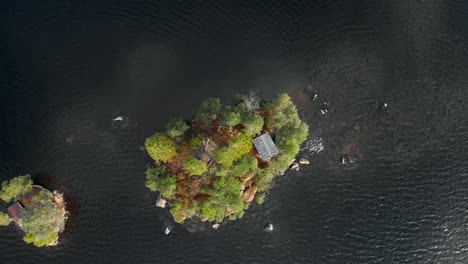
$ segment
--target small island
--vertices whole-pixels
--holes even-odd
[[[308,135],[308,126],[300,120],[296,107],[286,93],[271,101],[261,101],[253,94],[235,97],[231,106],[223,106],[219,99],[211,98],[204,102],[198,112],[195,120],[189,124],[181,118],[172,119],[167,125],[166,132],[157,133],[146,139],[145,146],[148,153],[156,163],[146,169],[146,186],[153,191],[159,191],[161,196],[157,204],[162,207],[169,203],[171,212],[176,222],[182,223],[186,219],[196,216],[202,221],[222,222],[226,218],[233,220],[241,218],[254,200],[259,204],[263,203],[264,199],[274,177],[283,173],[290,166]]]
[[[3,181],[0,193],[0,198],[7,203],[11,204],[8,208],[8,214],[0,212],[0,225],[8,226],[12,221],[25,232],[24,241],[33,244],[38,247],[57,245],[59,234],[64,231],[67,215],[66,204],[62,195],[56,191],[52,192],[38,185],[34,185],[30,175],[25,175],[14,178],[9,181]]]

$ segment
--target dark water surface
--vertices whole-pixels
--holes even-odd
[[[55,188],[66,187],[75,204],[72,222],[58,247],[36,248],[21,241],[21,232],[13,227],[0,227],[0,263],[407,263],[468,263],[468,158],[467,137],[468,1],[452,1],[157,1],[130,1],[3,1],[0,11],[0,181],[31,172],[38,181]],[[168,237],[163,234],[164,225],[170,223],[169,212],[154,207],[155,196],[144,187],[144,170],[149,157],[139,149],[147,136],[163,127],[169,117],[181,115],[189,119],[204,99],[213,96],[228,102],[233,94],[250,91],[267,98],[284,91],[289,92],[299,104],[302,116],[311,127],[310,139],[322,137],[325,150],[315,155],[304,149],[303,154],[311,159],[311,165],[281,177],[263,206],[253,206],[242,220],[222,226],[220,230],[190,233],[178,225]],[[264,232],[261,227],[269,220],[277,227],[273,233]],[[357,157],[357,163],[341,165],[342,155]],[[111,122],[118,115],[124,115],[124,122]],[[329,110],[322,116],[320,109]]]

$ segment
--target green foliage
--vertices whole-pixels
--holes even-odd
[[[174,137],[182,135],[186,132],[189,127],[185,121],[181,118],[176,118],[169,121],[166,127],[167,134],[171,137]]]
[[[202,144],[202,140],[198,137],[193,137],[189,139],[188,145],[190,150],[194,150],[201,146]]]
[[[261,116],[257,114],[247,113],[248,114],[244,114],[242,120],[242,124],[247,132],[252,135],[255,135],[261,132],[264,124],[264,120]]]
[[[174,140],[166,135],[161,133],[157,133],[146,139],[145,144],[146,149],[148,153],[154,160],[166,162],[177,154],[177,150],[178,146]]]
[[[226,217],[233,214],[238,216],[243,214],[244,206],[245,205],[240,194],[242,184],[239,179],[232,177],[216,177],[213,181],[211,188],[206,188],[202,191],[211,195],[208,199],[198,204],[198,209],[199,215],[202,220],[215,221],[220,222]]]
[[[65,223],[65,217],[64,213],[56,204],[49,193],[43,191],[33,198],[31,204],[21,215],[21,219],[20,223],[22,228],[26,233],[24,239],[25,242],[34,244],[39,247],[54,244],[58,237],[58,234],[64,229]]]
[[[8,226],[12,221],[10,217],[6,214],[2,212],[0,212],[0,226]]]
[[[245,155],[236,161],[232,169],[232,173],[237,176],[243,176],[249,171],[257,168],[258,164],[258,162],[256,158],[250,155]]]
[[[272,109],[273,115],[269,117],[267,121],[267,125],[272,129],[279,129],[289,122],[301,122],[298,116],[296,107],[292,102],[290,96],[285,93],[280,95],[277,99],[273,100],[272,105]]]
[[[184,169],[192,175],[200,175],[207,171],[208,170],[207,165],[205,162],[198,160],[191,156],[189,156],[184,160],[183,165]]]
[[[9,181],[4,181],[2,184],[2,188],[0,192],[0,198],[6,202],[8,202],[22,198],[24,195],[32,190],[32,186],[33,182],[31,178],[31,175],[27,174],[27,175],[17,177],[12,179],[8,182]]]
[[[229,168],[232,166],[235,157],[233,152],[232,149],[231,149],[227,147],[222,147],[215,149],[212,153],[213,159],[218,163],[224,165],[225,168]]]
[[[266,197],[266,194],[264,193],[258,193],[257,195],[256,193],[255,201],[259,204],[263,204]]]
[[[252,136],[244,131],[240,131],[235,135],[233,137],[230,141],[229,144],[229,148],[232,149],[234,155],[236,156],[234,160],[235,160],[250,152],[252,149]]]
[[[150,190],[155,191],[159,191],[161,195],[168,198],[173,195],[177,186],[176,181],[177,183],[177,176],[167,174],[166,170],[166,166],[162,165],[163,166],[149,167],[146,172],[146,185]]]
[[[242,120],[241,118],[241,114],[238,108],[236,107],[232,107],[228,106],[223,109],[222,114],[219,119],[219,124],[223,126],[234,126],[240,124]]]
[[[199,110],[197,114],[197,119],[203,123],[207,124],[211,122],[214,118],[220,114],[222,107],[222,105],[219,98],[210,98],[203,103]]]
[[[146,187],[150,189],[151,191],[155,191],[158,190],[158,178],[166,174],[166,166],[164,165],[160,165],[162,166],[156,166],[148,167],[145,173],[146,173]]]
[[[215,149],[212,153],[214,159],[217,163],[225,166],[225,168],[230,168],[233,164],[233,162],[251,151],[252,147],[252,139],[251,135],[242,131],[233,136],[229,143],[229,147],[222,147]]]

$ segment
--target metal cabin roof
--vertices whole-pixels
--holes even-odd
[[[279,152],[274,143],[269,133],[265,133],[258,137],[254,139],[253,138],[253,143],[262,160],[266,160],[270,158],[279,154]]]

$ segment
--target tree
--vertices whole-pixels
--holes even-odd
[[[219,120],[219,124],[223,126],[234,126],[240,124],[242,120],[240,111],[237,107],[233,107],[229,106],[224,108],[221,115]]]
[[[157,133],[152,136],[146,139],[145,144],[146,149],[148,153],[154,160],[159,161],[166,162],[177,154],[177,150],[178,146],[174,140],[166,135],[161,133]]]
[[[186,132],[189,127],[185,121],[181,118],[176,118],[169,121],[166,127],[167,134],[171,137],[174,137],[182,135]]]
[[[166,166],[164,165],[160,165],[162,166],[158,166],[148,167],[145,173],[146,173],[146,177],[147,181],[146,182],[146,186],[152,191],[156,191],[158,188],[158,178],[166,174]]]
[[[252,156],[247,154],[236,161],[232,169],[232,173],[237,176],[243,176],[248,172],[258,167],[258,162],[256,158]]]
[[[58,234],[63,231],[65,224],[65,214],[63,210],[58,207],[53,199],[51,194],[46,191],[42,191],[33,198],[31,204],[21,215],[20,223],[22,228],[26,233],[24,239],[25,242],[34,244],[39,247],[54,244],[58,238]]]
[[[210,98],[203,103],[199,110],[197,114],[197,119],[206,124],[210,123],[212,119],[213,119],[220,114],[222,107],[222,105],[219,98]]]
[[[235,157],[234,160],[235,160],[250,152],[252,149],[252,137],[250,134],[243,131],[241,131],[232,137],[229,143],[229,148],[232,149],[232,153]]]
[[[256,195],[255,200],[258,204],[263,204],[266,197],[266,194],[264,193],[260,193]]]
[[[23,197],[24,195],[32,190],[32,185],[33,181],[31,179],[31,175],[28,174],[23,176],[19,176],[10,180],[9,182],[5,180],[2,184],[2,188],[0,192],[0,198],[6,202],[9,202],[13,200],[17,200]]]
[[[252,135],[255,135],[261,132],[264,124],[264,119],[260,116],[257,114],[245,114],[242,119],[242,124],[247,132]]]
[[[161,195],[168,198],[173,195],[177,186],[177,178],[175,175],[171,175],[167,173],[166,166],[162,165],[162,166],[149,167],[146,171],[146,186],[152,191],[160,191]]]
[[[208,170],[207,165],[205,162],[198,160],[191,156],[189,156],[184,160],[183,165],[184,169],[192,175],[200,175],[207,171]]]
[[[232,149],[225,147],[221,147],[216,149],[212,152],[212,155],[215,161],[219,164],[221,164],[225,166],[223,167],[229,168],[231,167],[234,161],[235,155],[232,150]]]
[[[0,212],[0,226],[8,226],[12,221],[10,217],[6,214],[2,212]]]

